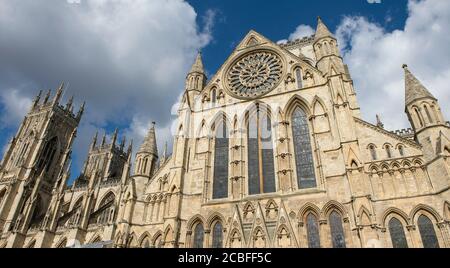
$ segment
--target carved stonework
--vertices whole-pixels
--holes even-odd
[[[227,72],[227,85],[232,94],[238,97],[247,98],[256,98],[266,94],[273,90],[279,83],[282,77],[283,71],[282,59],[276,54],[270,51],[257,51],[246,55],[235,62]]]

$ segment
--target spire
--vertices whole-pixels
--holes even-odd
[[[188,73],[197,73],[204,74],[204,67],[203,65],[201,52],[199,51],[198,53],[195,61],[191,68],[190,72]]]
[[[47,92],[47,93],[44,100],[44,104],[48,104],[47,103],[49,99],[51,94],[51,90],[49,89]]]
[[[409,70],[407,65],[405,64],[404,63],[403,68],[405,72],[405,101],[406,105],[408,105],[412,102],[419,99],[426,98],[431,98],[435,100],[437,100]]]
[[[111,146],[114,147],[116,144],[117,139],[118,135],[118,128],[116,128],[113,135],[112,140]]]
[[[69,98],[67,105],[66,103],[66,108],[67,110],[71,110],[73,108],[74,96],[71,96],[70,100]]]
[[[149,131],[146,137],[145,138],[143,143],[140,148],[139,153],[147,153],[152,154],[157,157],[158,157],[157,145],[156,140],[155,126],[155,122],[152,122],[152,126]]]
[[[35,98],[33,102],[33,103],[32,107],[35,108],[39,102],[41,98],[42,94],[42,90],[40,90],[39,93]]]
[[[97,130],[93,138],[91,145],[91,150],[95,148],[97,142],[98,136],[98,132]]]
[[[65,84],[63,83],[65,82],[62,82],[57,90],[56,94],[53,101],[53,105],[54,105],[58,104],[63,92]]]
[[[82,115],[83,116],[85,109],[86,102],[84,101],[81,106],[79,110],[77,115],[77,119],[78,121],[81,120]]]
[[[123,151],[126,143],[126,138],[127,137],[123,136],[120,144],[120,151]]]
[[[105,132],[102,138],[101,147],[105,146],[106,142],[106,132]]]
[[[327,27],[323,22],[319,16],[318,18],[318,23],[316,32],[315,37],[315,41],[316,41],[322,38],[327,37],[332,37],[334,38],[332,34]]]

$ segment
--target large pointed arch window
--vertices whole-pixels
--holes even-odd
[[[56,154],[58,145],[58,138],[54,137],[47,142],[42,152],[41,156],[37,165],[38,169],[39,172],[43,170],[45,167],[45,172],[48,172],[50,169]]]
[[[229,140],[228,129],[226,124],[225,117],[216,124],[215,131],[215,142],[214,169],[213,192],[213,199],[220,199],[228,197],[228,179],[229,157]]]
[[[391,238],[393,248],[408,248],[408,246],[405,234],[403,225],[402,224],[398,219],[394,217],[389,222],[389,231]]]
[[[297,107],[294,111],[292,115],[292,131],[296,165],[298,188],[301,189],[315,188],[317,186],[316,182],[312,149],[308,121],[306,114],[301,108]]]
[[[248,143],[248,184],[249,194],[253,195],[265,193],[272,193],[276,191],[275,182],[273,147],[271,123],[271,119],[267,111],[262,110],[258,106],[256,113],[250,116],[247,127],[248,133],[247,141]]]
[[[434,227],[434,225],[432,221],[426,216],[425,215],[421,215],[418,219],[418,226],[424,248],[439,248],[439,244]]]

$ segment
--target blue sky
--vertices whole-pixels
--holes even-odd
[[[380,4],[370,4],[365,0],[355,0],[333,1],[329,0],[309,1],[300,0],[296,1],[291,0],[269,1],[247,0],[243,1],[233,0],[190,0],[189,2],[199,14],[205,14],[209,10],[216,11],[216,22],[214,28],[214,40],[202,50],[206,67],[208,71],[213,73],[218,69],[228,56],[249,30],[253,29],[270,39],[276,41],[287,38],[300,24],[310,25],[315,28],[318,15],[322,18],[333,33],[344,16],[363,16],[381,25],[388,31],[403,28],[407,17],[407,0],[385,0]],[[199,16],[199,24],[203,17]]]
[[[310,29],[315,27],[319,15],[338,38],[344,59],[351,71],[364,119],[373,123],[376,114],[380,114],[387,128],[392,130],[409,127],[403,108],[404,94],[402,64],[407,63],[413,71],[442,103],[450,103],[447,83],[450,79],[450,1],[436,0],[383,0],[378,4],[373,0],[316,1],[198,0],[66,0],[0,0],[0,102],[0,148],[4,148],[28,110],[30,102],[40,89],[54,89],[64,80],[69,86],[63,100],[75,94],[75,104],[80,105],[83,100],[87,101],[86,113],[80,125],[74,148],[74,164],[72,176],[78,175],[92,137],[96,130],[110,134],[119,126],[122,134],[135,141],[135,151],[145,135],[151,122],[156,120],[158,143],[161,152],[164,141],[172,145],[171,130],[175,119],[174,106],[183,90],[185,76],[195,58],[197,49],[202,51],[205,68],[210,75],[214,74],[249,30],[254,29],[275,42],[300,34],[298,26]],[[450,118],[450,109],[443,108],[443,112]]]

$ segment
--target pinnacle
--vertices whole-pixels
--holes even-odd
[[[155,122],[152,122],[152,125],[140,148],[139,153],[147,153],[152,154],[156,156],[158,156],[158,153],[156,139]]]
[[[403,68],[405,72],[405,101],[406,105],[408,105],[412,102],[419,99],[425,98],[429,98],[436,99],[411,72],[406,64],[405,65],[404,63]]]
[[[202,60],[201,52],[199,50],[195,61],[191,68],[190,73],[199,73],[204,74],[204,68]]]
[[[318,21],[316,33],[315,35],[315,39],[316,41],[321,38],[326,37],[333,37],[332,33],[329,30],[326,25],[325,25],[320,17],[318,17]]]

